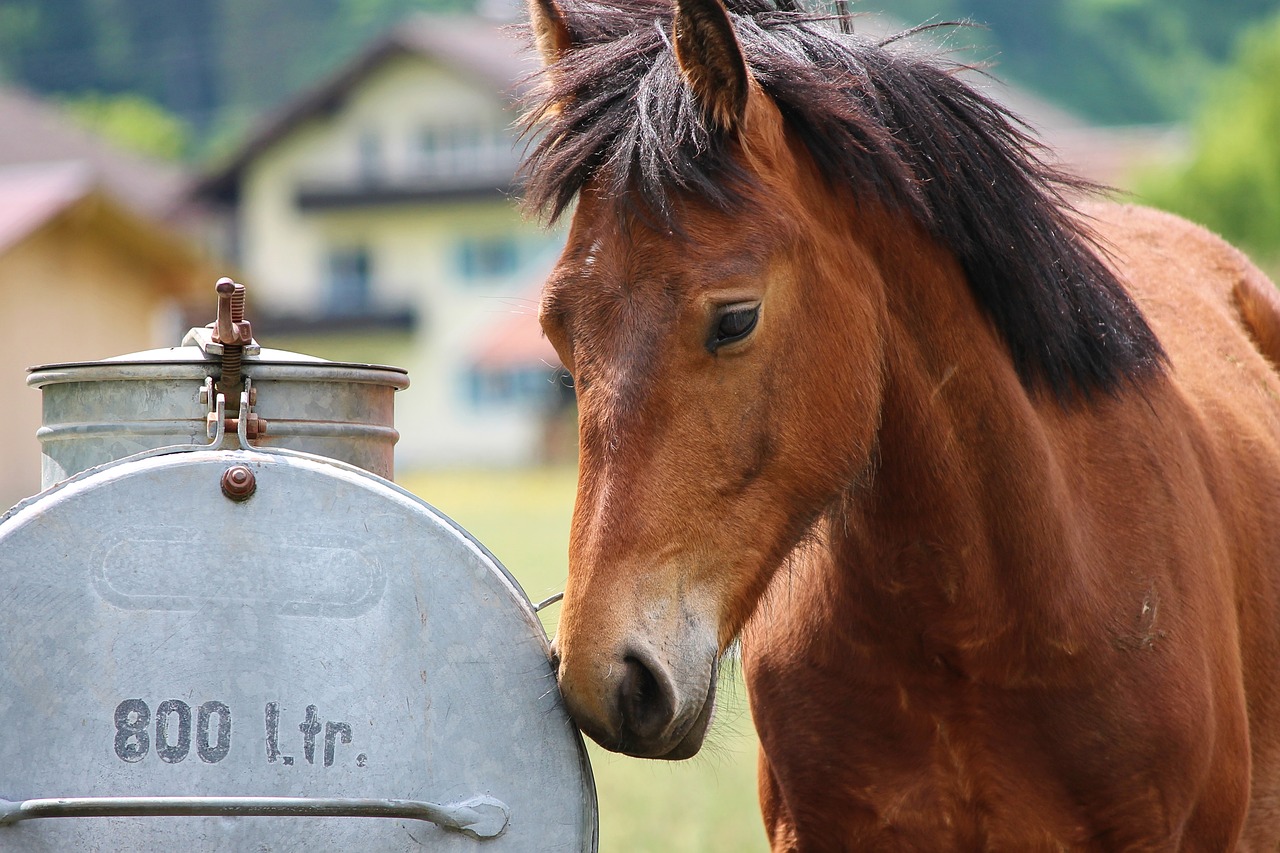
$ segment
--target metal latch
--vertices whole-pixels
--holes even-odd
[[[218,444],[225,433],[234,432],[240,435],[242,441],[258,439],[267,432],[268,424],[253,411],[258,396],[250,380],[242,375],[243,357],[260,355],[262,347],[253,339],[251,323],[245,319],[246,287],[225,277],[218,280],[215,287],[218,297],[216,320],[205,327],[190,329],[181,343],[199,347],[208,357],[217,359],[220,364],[219,378],[208,377],[200,392],[200,402],[207,407],[207,436]]]
[[[245,440],[255,440],[267,434],[269,423],[252,410],[257,401],[257,392],[249,378],[243,378],[243,386],[234,410],[230,410],[227,395],[216,389],[213,377],[207,377],[199,393],[200,404],[207,406],[206,419],[207,437],[214,441],[221,433],[239,432]]]

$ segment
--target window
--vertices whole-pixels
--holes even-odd
[[[431,177],[488,176],[514,168],[516,160],[514,144],[504,130],[474,125],[439,125],[423,127],[417,135],[417,165],[420,175]]]
[[[509,276],[516,272],[520,265],[520,246],[513,235],[500,235],[485,237],[469,237],[461,239],[457,248],[457,263],[460,276],[466,281],[476,283]]]
[[[369,309],[371,301],[371,258],[367,247],[340,247],[330,251],[328,261],[328,278],[324,303],[330,313],[339,314],[360,313]]]
[[[377,133],[372,131],[365,131],[360,135],[358,143],[358,164],[360,181],[365,184],[373,184],[379,182],[383,176],[383,164],[381,139]]]
[[[529,408],[548,408],[555,402],[559,392],[556,384],[560,373],[547,365],[531,365],[489,369],[473,368],[466,371],[464,379],[465,392],[469,403],[475,408],[508,405],[517,405]]]

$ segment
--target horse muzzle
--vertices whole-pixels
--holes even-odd
[[[571,657],[561,658],[559,669],[560,686],[569,713],[584,733],[608,750],[637,757],[674,760],[689,758],[699,751],[713,716],[717,667],[714,653],[701,665],[685,657],[674,664],[664,662],[646,648],[630,648],[607,660],[595,661],[583,668],[587,677],[580,677]],[[680,666],[702,670],[695,674],[681,673]]]

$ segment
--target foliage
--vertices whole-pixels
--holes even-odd
[[[9,67],[11,61],[27,42],[34,39],[38,30],[40,18],[39,7],[35,0],[15,1],[0,4],[0,76],[13,76],[13,69]]]
[[[1267,260],[1280,262],[1280,13],[1266,25],[1249,33],[1242,39],[1233,64],[1214,81],[1210,95],[1195,120],[1194,154],[1188,163],[1164,172],[1146,175],[1138,184],[1142,199],[1194,219]]]
[[[64,99],[63,104],[73,117],[94,132],[121,147],[157,158],[175,160],[184,157],[191,140],[189,127],[180,119],[142,96],[131,94],[108,96],[96,94],[85,94]]]
[[[523,7],[519,0],[99,0],[0,0],[0,76],[46,94],[136,93],[183,117],[198,133],[190,152],[206,156],[216,139],[238,137],[259,115],[309,86],[347,60],[370,40],[410,12]],[[1198,102],[1206,82],[1225,61],[1237,35],[1275,10],[1274,0],[854,0],[846,0],[853,12],[886,12],[907,23],[968,19],[984,26],[956,36],[951,44],[972,45],[971,57],[994,63],[996,75],[1027,85],[1097,121],[1122,124],[1186,119]],[[830,7],[836,0],[812,0]]]
[[[415,10],[441,11],[471,8],[467,0],[153,0],[0,0],[0,76],[39,92],[63,95],[135,93],[177,114],[203,134],[217,135],[224,119],[242,127],[258,114],[309,85],[336,67],[393,22]],[[198,138],[192,149],[198,153],[205,149]]]
[[[1027,85],[1101,123],[1124,124],[1183,120],[1201,97],[1206,78],[1224,61],[1237,34],[1275,9],[1273,0],[989,0],[882,0],[884,9],[911,23],[933,16],[941,20],[968,19],[989,29],[987,39],[976,38],[979,59],[991,59],[999,76]]]

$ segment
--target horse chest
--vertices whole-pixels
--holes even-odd
[[[1159,848],[1176,843],[1185,796],[1184,783],[1205,765],[1206,757],[1189,725],[1158,731],[1143,713],[1116,714],[1123,692],[1040,693],[1036,691],[986,690],[945,671],[922,679],[894,680],[871,669],[867,677],[821,666],[797,667],[770,654],[745,655],[753,708],[765,755],[761,768],[762,801],[775,849],[944,850],[1056,851]]]

